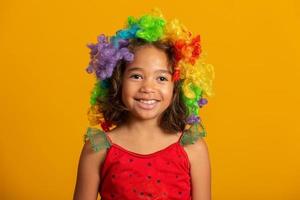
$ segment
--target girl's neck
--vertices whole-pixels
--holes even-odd
[[[127,121],[122,127],[126,132],[131,133],[129,134],[133,136],[137,136],[140,138],[149,139],[153,139],[155,135],[156,138],[159,134],[163,135],[167,133],[159,126],[159,123],[157,119],[149,120],[141,120],[130,118]]]

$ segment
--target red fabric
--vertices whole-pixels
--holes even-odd
[[[101,178],[99,192],[100,192],[101,200],[138,200],[142,199],[149,200],[191,200],[191,190],[190,165],[188,157],[180,142],[182,135],[182,133],[180,139],[176,142],[163,149],[150,154],[140,154],[129,151],[118,145],[113,143],[110,138],[106,135],[111,144],[107,151],[106,157],[101,167]]]

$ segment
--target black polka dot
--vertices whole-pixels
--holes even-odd
[[[149,195],[147,196],[152,197],[152,194],[150,193],[147,194]]]
[[[148,177],[147,175],[148,179],[151,179],[151,176],[148,175]]]
[[[133,162],[133,158],[132,160],[130,157],[129,162]]]
[[[183,193],[180,191],[177,193],[180,195]]]
[[[139,193],[142,195],[144,195],[144,192]]]
[[[147,165],[150,167],[152,165],[149,161]]]
[[[160,183],[161,182],[159,178],[157,181],[157,183]]]

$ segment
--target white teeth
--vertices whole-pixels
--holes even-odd
[[[156,102],[155,100],[144,100],[140,99],[139,101],[146,104],[152,104]]]

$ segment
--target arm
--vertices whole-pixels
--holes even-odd
[[[211,200],[211,179],[210,164],[208,148],[206,143],[204,139],[200,138],[194,144],[190,145],[189,146],[191,169],[192,191],[192,199],[195,200]]]
[[[87,141],[84,145],[81,153],[78,167],[77,178],[76,184],[74,192],[73,200],[96,200],[97,198],[100,181],[100,166],[104,159],[106,151],[103,149],[98,152],[93,151],[90,141]]]

